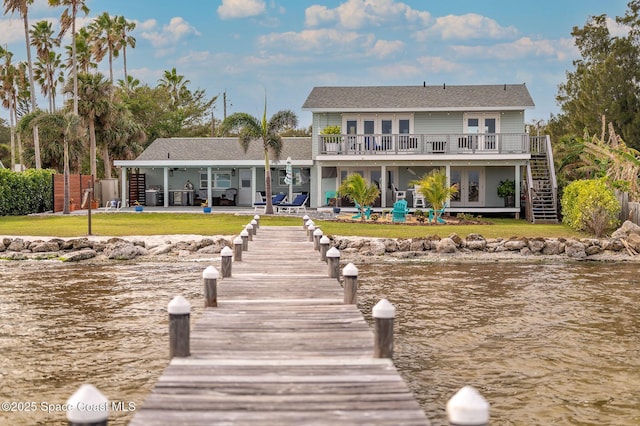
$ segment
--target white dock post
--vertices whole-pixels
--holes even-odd
[[[190,313],[191,305],[183,296],[177,296],[168,303],[169,323],[170,347],[170,359],[174,357],[188,357],[190,354]]]
[[[252,225],[251,224],[247,224],[245,228],[249,234],[249,241],[252,241],[253,239],[253,235],[255,235],[255,231]]]
[[[315,222],[314,224],[313,220],[309,219],[308,221],[307,219],[306,226],[305,226],[307,237],[309,234],[309,230],[310,226],[315,226]]]
[[[217,269],[212,266],[208,266],[203,272],[204,291],[205,301],[205,307],[217,307],[217,281],[219,277],[219,273]]]
[[[243,242],[243,251],[247,251],[248,249],[249,234],[247,230],[245,228],[240,234],[241,237]]]
[[[237,262],[242,261],[243,241],[242,237],[238,236],[233,240],[234,246],[234,260]]]
[[[314,248],[314,250],[318,251],[320,250],[319,243],[320,240],[323,235],[323,231],[318,227],[314,230],[313,234]]]
[[[321,237],[319,245],[320,253],[320,260],[326,262],[327,262],[327,258],[326,255],[330,245],[330,239],[326,235]]]
[[[302,227],[305,231],[306,229],[306,223],[310,218],[309,216],[305,214],[302,219]]]
[[[313,242],[314,240],[315,225],[309,225],[307,234],[308,240],[309,242]]]
[[[340,253],[338,249],[333,247],[328,250],[326,254],[328,265],[328,276],[331,278],[335,278],[339,280],[339,269]]]
[[[222,279],[227,278],[232,276],[232,261],[233,251],[226,245],[221,251],[221,269]]]
[[[344,278],[344,304],[356,304],[357,298],[358,276],[358,270],[356,266],[352,263],[348,263],[343,269],[342,274]]]
[[[393,357],[394,343],[394,329],[395,307],[386,299],[382,299],[372,308],[372,314],[375,324],[374,358],[387,358],[391,359]]]
[[[80,388],[73,393],[66,403],[68,409],[67,414],[68,426],[105,426],[108,424],[109,408],[109,401],[97,388],[90,384],[82,384]]]
[[[483,396],[474,388],[470,386],[465,386],[458,391],[447,403],[446,408],[449,424],[452,426],[487,426],[489,423],[489,404]]]
[[[254,225],[257,229],[259,228],[260,216],[256,214],[253,218],[256,222]]]

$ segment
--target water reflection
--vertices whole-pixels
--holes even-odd
[[[451,395],[464,385],[473,385],[491,402],[491,425],[590,425],[597,424],[640,425],[640,288],[636,264],[544,263],[427,264],[394,262],[383,265],[360,265],[359,305],[366,315],[380,298],[386,297],[398,308],[395,363],[418,398],[433,425],[446,425],[444,406]],[[168,362],[168,345],[166,304],[178,293],[192,301],[194,318],[201,312],[201,273],[206,264],[186,262],[166,263],[150,262],[67,265],[53,262],[0,262],[0,396],[2,400],[47,402],[61,405],[83,383],[92,383],[112,400],[141,404]],[[65,413],[0,413],[0,424],[65,424]],[[111,413],[110,424],[126,424],[132,413]]]

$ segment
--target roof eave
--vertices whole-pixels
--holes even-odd
[[[480,111],[512,111],[531,110],[535,108],[534,104],[526,106],[516,106],[472,107],[440,107],[418,108],[304,108],[302,109],[314,113],[344,113],[367,112],[391,113],[404,112],[457,112]]]

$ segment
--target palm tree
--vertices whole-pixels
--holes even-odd
[[[350,175],[343,181],[338,189],[338,193],[358,205],[361,220],[365,221],[365,207],[370,205],[377,199],[380,194],[379,188],[374,184],[369,184],[358,172]]]
[[[92,47],[92,52],[96,61],[101,62],[104,57],[108,55],[109,67],[109,78],[112,85],[114,80],[113,75],[113,58],[118,56],[118,46],[120,33],[116,25],[116,17],[112,18],[106,11],[95,19],[89,27],[89,34],[91,35]]]
[[[4,63],[0,71],[0,96],[2,100],[2,104],[4,108],[8,109],[9,113],[10,135],[10,156],[11,170],[15,170],[15,156],[16,152],[15,137],[15,124],[17,120],[15,100],[15,91],[16,93],[15,78],[16,70],[14,65],[11,62],[13,54],[0,46],[0,59],[4,59]]]
[[[34,111],[37,109],[37,105],[35,93],[35,88],[30,46],[30,40],[28,20],[28,9],[34,0],[4,0],[4,14],[10,13],[19,12],[23,20],[24,31],[25,37],[30,91],[31,106]],[[33,139],[35,155],[35,166],[37,170],[41,168],[38,126],[33,126]]]
[[[81,125],[81,120],[79,116],[69,112],[56,112],[58,113],[42,114],[33,121],[38,124],[41,124],[57,134],[57,139],[62,139],[63,143],[64,197],[64,201],[63,214],[69,214],[69,203],[70,199],[69,182],[70,166],[69,143],[72,141],[78,141],[82,139],[85,131],[85,127]]]
[[[271,198],[272,189],[271,184],[270,152],[274,160],[278,160],[282,150],[282,139],[279,133],[288,128],[296,128],[298,119],[295,113],[289,110],[282,110],[274,114],[268,122],[266,118],[266,99],[265,101],[265,108],[262,120],[245,113],[235,113],[227,117],[221,124],[221,128],[224,133],[233,130],[237,130],[240,144],[245,153],[246,153],[252,140],[261,140],[263,145],[265,166],[265,189],[267,196],[265,214],[274,214]]]
[[[141,83],[140,80],[130,75],[127,75],[125,79],[119,79],[118,82],[118,86],[126,92],[129,93],[133,91],[140,86]]]
[[[106,113],[111,107],[111,96],[112,86],[101,73],[91,74],[82,73],[78,75],[78,89],[75,93],[79,95],[78,111],[80,116],[84,119],[89,129],[90,151],[90,163],[91,175],[95,178],[97,177],[96,130],[96,124],[98,117]],[[68,84],[65,88],[65,93],[69,93],[74,89]]]
[[[131,21],[127,21],[123,16],[118,16],[115,18],[116,22],[116,30],[118,31],[119,35],[117,46],[118,49],[122,49],[123,55],[124,76],[124,80],[128,82],[127,65],[126,49],[128,45],[134,49],[136,44],[136,39],[132,36],[127,34],[135,29],[136,23]]]
[[[75,45],[76,49],[75,57],[73,54],[73,45],[64,46],[67,53],[66,68],[73,71],[73,65],[74,57],[78,68],[80,72],[88,73],[93,69],[97,69],[97,64],[93,60],[90,42],[90,35],[86,27],[82,27],[76,35]]]
[[[424,197],[426,201],[430,203],[434,211],[442,210],[445,203],[458,193],[458,189],[457,184],[449,186],[447,183],[447,177],[445,172],[440,169],[435,169],[425,175],[420,179],[409,183],[415,186],[419,186],[419,191]]]
[[[70,28],[72,33],[72,59],[73,93],[73,110],[74,114],[78,115],[78,76],[76,50],[76,18],[79,11],[83,11],[86,16],[89,12],[89,8],[85,4],[86,0],[49,0],[49,5],[54,7],[61,6],[67,6],[63,12],[60,19],[61,26],[61,30],[58,37],[61,38]]]
[[[55,94],[57,89],[57,85],[61,78],[56,76],[58,70],[61,62],[60,55],[54,52],[54,47],[59,46],[60,42],[58,39],[53,37],[54,31],[50,22],[46,21],[40,21],[33,25],[30,31],[32,45],[36,48],[36,53],[37,59],[34,72],[37,79],[42,89],[42,93],[49,98],[49,111],[53,112],[55,108]]]
[[[176,106],[181,98],[188,92],[187,84],[190,83],[190,80],[185,80],[183,75],[178,75],[175,66],[171,71],[165,70],[162,78],[158,80],[158,86],[167,90],[170,95],[173,105]]]

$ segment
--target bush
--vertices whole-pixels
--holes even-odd
[[[619,224],[618,217],[621,207],[613,191],[608,184],[606,178],[595,180],[578,180],[573,182],[566,187],[562,198],[562,205],[563,223],[578,231],[587,231],[600,238],[608,230],[614,229]]]
[[[53,210],[53,181],[52,177],[55,171],[51,170],[38,170],[30,169],[23,172],[15,172],[5,169],[0,169],[0,216],[9,215],[24,215]]]

